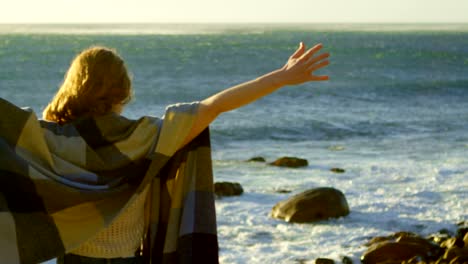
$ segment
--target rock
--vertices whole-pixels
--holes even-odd
[[[285,194],[290,193],[293,191],[286,189],[279,189],[275,190],[276,193],[280,193]]]
[[[443,234],[451,236],[454,234],[449,230],[445,228],[442,229],[438,231],[440,232],[437,233],[442,234]]]
[[[463,255],[465,256],[458,256],[452,259],[449,263],[450,264],[467,264],[468,262],[468,255]]]
[[[394,263],[411,264],[415,263],[420,264],[432,263],[441,264],[468,264],[468,244],[467,246],[468,236],[466,229],[468,226],[466,222],[462,222],[458,224],[459,228],[455,234],[448,230],[441,230],[437,233],[432,235],[425,239],[414,233],[402,232],[398,232],[392,235],[385,237],[376,237],[366,244],[369,248],[362,256],[363,263]],[[434,241],[438,242],[435,245]]]
[[[449,248],[445,253],[443,259],[450,261],[451,264],[453,260],[456,259],[460,260],[461,258],[463,259],[467,259],[468,262],[468,248],[451,247],[453,248]],[[458,263],[467,263],[465,262],[455,262]]]
[[[462,238],[466,237],[466,234],[468,234],[468,228],[461,228],[457,230],[456,238],[457,237],[464,239]]]
[[[342,259],[342,263],[345,264],[353,264],[353,262],[351,258],[346,256],[345,255]]]
[[[465,247],[468,248],[468,233],[466,233],[463,240],[464,242]]]
[[[439,231],[438,233],[432,234],[429,236],[428,237],[429,240],[434,242],[440,245],[445,241],[451,237],[450,234],[451,233],[447,233]]]
[[[385,237],[380,236],[376,237],[373,237],[369,242],[364,245],[368,247],[369,247],[375,244],[382,242],[388,241],[392,239],[392,237]]]
[[[407,261],[404,261],[401,263],[406,264],[426,264],[426,263],[421,257],[417,256],[415,257],[414,257]]]
[[[336,173],[343,173],[346,171],[344,169],[340,168],[331,168],[330,171]]]
[[[431,253],[431,249],[423,245],[415,243],[409,242],[393,242],[387,241],[385,242],[378,243],[372,246],[365,252],[361,258],[362,263],[366,264],[381,263],[381,262],[394,261],[402,262],[403,261],[408,260],[414,257],[420,257],[424,260],[433,258]]]
[[[361,258],[363,264],[386,262],[384,263],[392,262],[396,262],[400,263],[404,261],[408,261],[408,263],[417,263],[421,261],[426,262],[437,259],[444,253],[439,246],[429,240],[412,233],[404,232],[399,232],[384,238],[380,237],[377,239],[373,239],[374,243],[369,243],[370,245],[367,251],[366,251]]]
[[[285,167],[295,168],[308,166],[308,161],[305,159],[298,158],[294,157],[282,157],[269,164],[274,166]]]
[[[458,237],[451,237],[440,244],[441,247],[444,248],[451,249],[449,248],[456,247],[463,248],[465,244],[462,238]]]
[[[433,249],[439,248],[439,246],[437,244],[433,243],[430,241],[417,235],[403,235],[398,237],[397,237],[395,241],[399,243],[411,243],[418,244],[425,247],[430,250]]]
[[[337,189],[326,187],[318,188],[305,191],[280,202],[273,207],[270,215],[274,218],[283,219],[286,221],[300,223],[317,221],[345,216],[349,214],[349,206],[343,193]]]
[[[266,162],[265,158],[264,158],[260,156],[255,156],[257,157],[253,157],[246,161],[249,162]]]
[[[465,246],[468,247],[468,221],[464,221],[457,224],[458,225],[458,229],[456,235],[456,237],[462,238],[464,241]]]
[[[335,264],[335,262],[333,260],[325,258],[318,258],[315,260],[315,264]]]
[[[237,196],[242,194],[243,190],[242,186],[238,183],[228,182],[217,182],[214,184],[215,194],[218,196]]]
[[[369,247],[370,246],[381,242],[388,241],[395,241],[404,238],[409,237],[413,237],[417,236],[417,234],[410,232],[400,231],[385,237],[381,236],[376,237],[372,238],[368,243],[364,244]]]

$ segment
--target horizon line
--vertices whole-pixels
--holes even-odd
[[[427,21],[405,22],[379,21],[381,22],[365,21],[358,21],[352,22],[348,21],[324,22],[298,22],[294,21],[278,22],[246,22],[242,21],[232,22],[219,22],[215,21],[197,22],[173,22],[169,21],[153,22],[140,22],[136,21],[124,22],[111,22],[107,21],[95,22],[4,22],[0,21],[0,25],[102,25],[127,25],[131,24],[136,25],[191,25],[260,25],[272,25],[291,24],[304,25],[308,24],[327,25],[347,24],[366,25],[439,25],[459,25],[468,24],[468,21],[462,22],[433,22]]]

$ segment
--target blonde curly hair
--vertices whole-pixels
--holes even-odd
[[[130,101],[132,95],[131,80],[124,62],[115,50],[104,47],[96,46],[87,49],[78,54],[72,62],[65,76],[63,83],[54,97],[42,113],[45,120],[57,122],[61,124],[72,121],[77,118],[85,116],[96,116],[106,114],[112,111],[114,107],[125,104]]]

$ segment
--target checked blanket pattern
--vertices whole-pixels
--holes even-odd
[[[72,250],[110,224],[135,198],[147,185],[151,186],[146,206],[147,233],[144,245],[145,263],[218,263],[218,246],[216,228],[210,143],[208,129],[186,146],[181,148],[182,142],[187,135],[197,115],[198,103],[169,105],[163,118],[147,117],[133,120],[114,114],[93,118],[82,119],[62,126],[38,119],[33,111],[19,108],[0,97],[0,263],[39,263],[61,255]]]

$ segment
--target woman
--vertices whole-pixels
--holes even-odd
[[[121,114],[124,106],[131,98],[132,93],[131,82],[124,62],[113,50],[103,47],[93,47],[82,52],[73,61],[66,75],[64,82],[53,99],[43,112],[43,119],[64,124],[86,117],[102,116],[111,113]],[[298,48],[283,67],[250,81],[231,87],[201,101],[197,105],[196,117],[190,131],[180,145],[182,147],[191,141],[204,130],[222,113],[241,107],[275,91],[280,88],[289,85],[296,85],[311,81],[323,81],[328,80],[328,76],[316,76],[314,72],[328,65],[328,53],[318,54],[323,45],[319,44],[307,50],[305,45],[301,42]],[[147,187],[134,202],[109,226],[94,237],[63,257],[58,258],[58,263],[141,263],[141,258],[136,253],[140,247],[145,230],[144,215],[145,200],[148,189]]]

